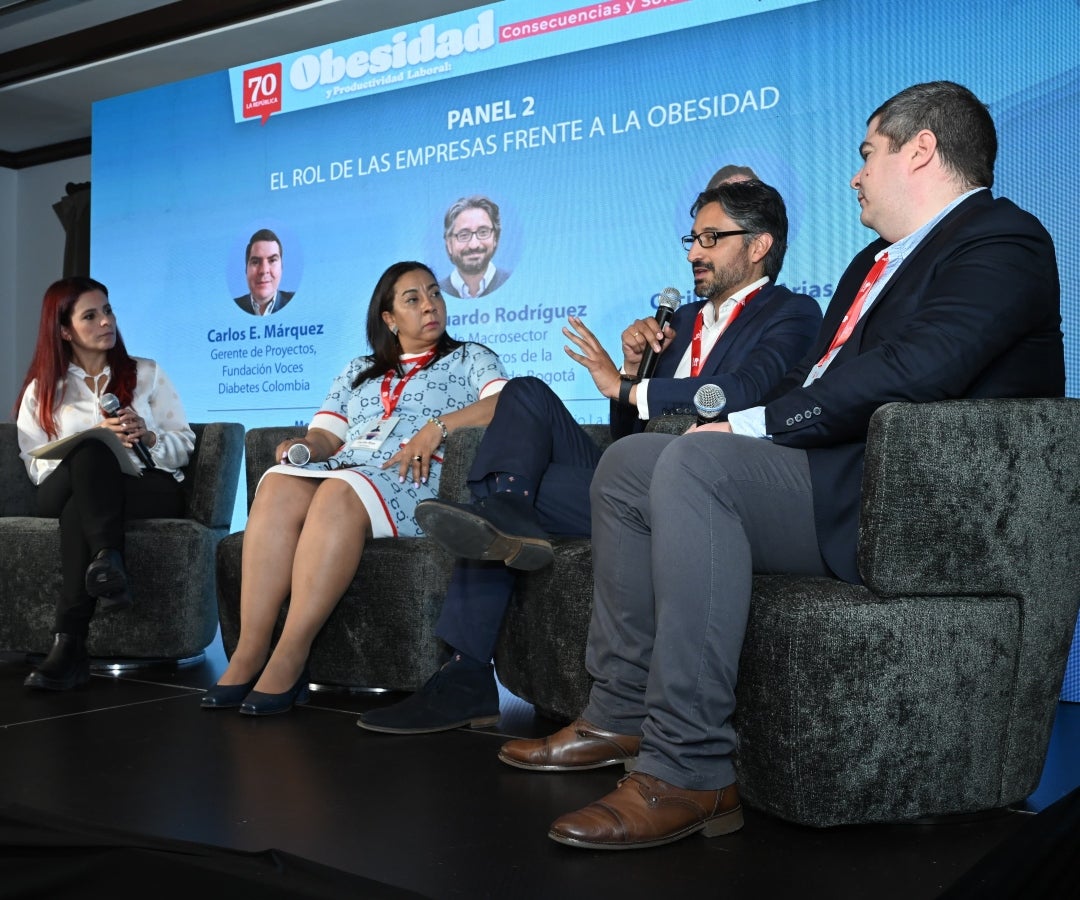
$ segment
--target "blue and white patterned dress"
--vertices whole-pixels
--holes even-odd
[[[418,502],[437,496],[442,457],[433,456],[427,483],[416,486],[409,480],[400,484],[397,465],[384,470],[380,467],[425,425],[429,418],[458,410],[501,390],[507,378],[499,357],[484,346],[467,342],[427,368],[416,372],[407,382],[392,413],[399,419],[392,433],[376,451],[356,445],[369,421],[384,414],[380,392],[384,381],[381,375],[369,379],[354,390],[351,386],[356,375],[371,364],[371,357],[359,357],[351,361],[333,382],[323,404],[308,425],[336,434],[343,442],[341,449],[328,461],[310,463],[305,466],[275,465],[266,472],[305,477],[340,478],[351,485],[363,502],[371,520],[374,537],[420,535],[413,513]],[[407,374],[417,356],[402,355],[402,367]],[[394,391],[401,380],[395,376],[390,389]]]

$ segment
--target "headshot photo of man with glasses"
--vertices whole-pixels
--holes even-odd
[[[499,205],[484,195],[474,195],[458,199],[447,211],[444,218],[444,237],[446,250],[453,267],[449,275],[438,283],[444,294],[457,298],[472,299],[487,295],[499,288],[512,275],[510,270],[497,268],[493,261],[499,242],[501,227]]]

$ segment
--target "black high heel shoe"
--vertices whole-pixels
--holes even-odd
[[[204,709],[234,709],[240,707],[244,700],[251,691],[259,677],[261,671],[251,681],[232,685],[224,685],[216,684],[206,691],[200,701],[200,706]]]
[[[297,681],[292,688],[282,693],[270,694],[252,690],[244,700],[240,707],[239,712],[244,715],[263,716],[288,712],[294,704],[301,705],[308,703],[310,694],[308,670],[306,664]]]

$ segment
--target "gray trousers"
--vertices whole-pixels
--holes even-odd
[[[717,789],[735,781],[732,756],[737,742],[732,722],[739,659],[748,617],[753,572],[829,575],[818,549],[806,452],[759,439],[714,432],[680,436],[641,434],[618,441],[604,453],[591,486],[595,598],[585,663],[595,682],[583,717],[601,728],[624,734],[643,734],[638,769],[685,789]]]

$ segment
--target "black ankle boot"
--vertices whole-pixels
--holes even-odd
[[[122,556],[117,550],[103,549],[96,554],[85,573],[85,587],[88,594],[98,600],[97,612],[103,614],[132,607],[132,600],[128,588],[128,579]]]
[[[526,497],[506,492],[499,492],[469,503],[429,499],[420,502],[415,509],[415,519],[425,534],[455,556],[475,560],[502,560],[508,567],[526,571],[543,568],[553,561],[553,551],[549,536],[538,523],[533,504]]]
[[[499,697],[493,666],[472,661],[456,653],[416,692],[401,702],[362,714],[357,724],[367,730],[398,734],[418,734],[442,731],[464,727],[479,728],[495,725],[499,719]]]
[[[82,636],[59,633],[55,635],[54,645],[45,659],[23,682],[26,687],[45,690],[64,691],[85,683],[89,680],[89,659],[86,648],[86,639]]]

